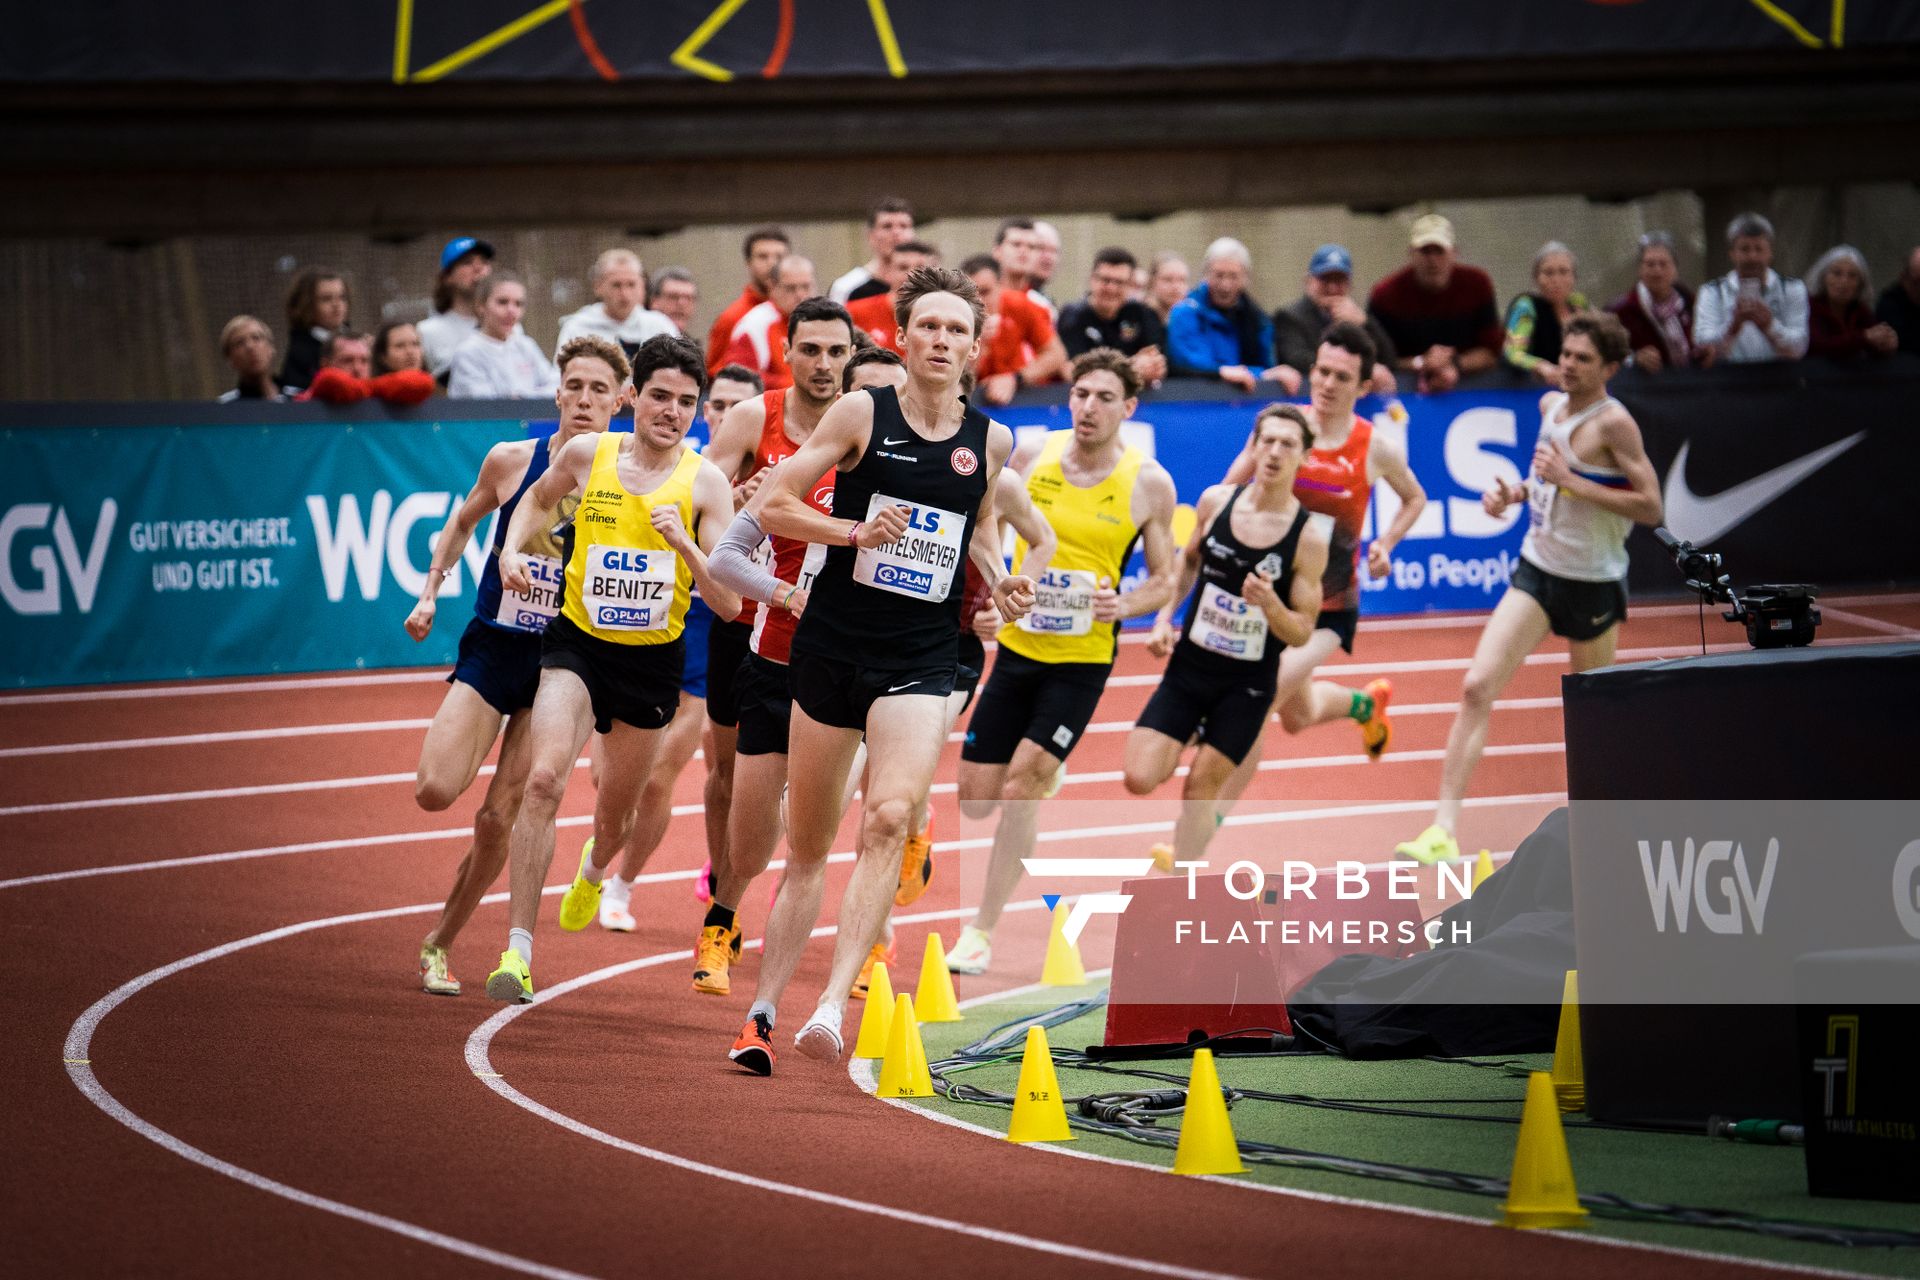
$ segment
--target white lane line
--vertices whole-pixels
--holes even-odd
[[[1823,601],[1820,606],[1825,619],[1843,621],[1852,625],[1906,639],[1920,638],[1920,633],[1910,628],[1888,621],[1871,617],[1830,605]]]
[[[417,718],[343,723],[329,723],[178,735],[62,743],[0,749],[0,759],[137,749],[189,746],[289,738],[396,731],[423,731],[431,725],[431,718]]]
[[[303,678],[273,678],[217,683],[190,683],[146,686],[134,688],[111,687],[75,689],[44,693],[6,695],[0,698],[0,712],[11,706],[127,700],[150,698],[259,693],[273,693],[288,690],[359,687],[406,683],[445,682],[449,667],[432,670],[366,673]]]

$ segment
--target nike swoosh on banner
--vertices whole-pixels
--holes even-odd
[[[1707,544],[1735,528],[1864,438],[1868,432],[1861,431],[1713,495],[1698,495],[1690,489],[1685,476],[1691,441],[1684,442],[1668,473],[1663,496],[1666,527],[1679,538],[1697,544]]]

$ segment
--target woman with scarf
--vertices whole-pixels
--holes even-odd
[[[1620,318],[1628,331],[1635,367],[1650,373],[1666,368],[1689,367],[1697,363],[1690,338],[1692,327],[1692,292],[1679,282],[1673,238],[1664,231],[1653,231],[1639,237],[1638,283],[1605,309]]]

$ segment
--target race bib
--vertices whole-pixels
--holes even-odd
[[[931,506],[919,506],[876,492],[871,499],[866,518],[870,520],[885,506],[904,506],[910,509],[908,528],[899,540],[887,546],[858,550],[852,580],[867,586],[912,598],[937,603],[946,599],[966,553],[966,520],[963,515]]]
[[[1211,583],[1203,583],[1189,635],[1190,641],[1206,651],[1238,660],[1257,661],[1263,657],[1268,631],[1267,619],[1263,612],[1243,598]]]
[[[1536,479],[1529,479],[1526,486],[1529,510],[1530,529],[1536,532],[1543,531],[1550,519],[1556,497],[1559,491],[1558,487]]]
[[[611,631],[653,631],[667,628],[674,604],[679,558],[672,550],[639,550],[627,547],[593,544],[588,547],[582,586],[582,603],[589,622],[595,629]]]
[[[530,589],[525,593],[512,590],[503,583],[494,621],[499,625],[527,632],[541,632],[559,611],[564,580],[563,564],[556,556],[529,554],[525,557]]]
[[[1035,603],[1031,611],[1018,621],[1019,628],[1033,634],[1065,636],[1085,636],[1093,626],[1093,595],[1097,587],[1097,577],[1092,571],[1055,569],[1049,568],[1036,583]]]

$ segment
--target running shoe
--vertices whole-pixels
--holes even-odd
[[[1388,748],[1391,736],[1391,722],[1386,712],[1393,692],[1391,680],[1380,678],[1368,683],[1363,691],[1372,699],[1372,713],[1359,727],[1365,749],[1370,761],[1377,762]]]
[[[947,966],[950,972],[971,976],[985,973],[991,964],[992,955],[991,939],[988,933],[970,925],[964,927],[952,950],[947,953]]]
[[[1455,837],[1440,825],[1434,824],[1427,828],[1411,841],[1396,845],[1396,854],[1420,863],[1430,865],[1444,861],[1449,862],[1457,860],[1460,855]]]
[[[590,837],[583,846],[580,861],[580,868],[560,904],[559,917],[560,928],[567,931],[580,931],[595,918],[602,893],[602,885],[586,881],[584,873],[589,864],[595,840]]]
[[[445,948],[422,942],[419,963],[423,991],[438,995],[458,995],[461,991],[461,983],[451,974],[448,953]]]
[[[692,890],[696,899],[703,904],[711,903],[713,888],[713,867],[710,859],[704,863]]]
[[[775,1058],[770,1039],[771,1021],[763,1014],[756,1013],[746,1021],[729,1052],[729,1058],[747,1070],[762,1076],[771,1076]]]
[[[618,882],[609,878],[603,885],[599,911],[599,922],[605,930],[620,932],[633,932],[636,927],[636,921],[630,910],[632,885],[623,886]]]
[[[1156,843],[1149,849],[1155,870],[1163,874],[1170,874],[1175,870],[1174,861],[1175,849],[1171,843]]]
[[[737,931],[716,925],[703,927],[696,945],[696,964],[693,976],[693,989],[697,992],[716,995],[730,995],[731,942]]]
[[[1067,780],[1067,770],[1065,760],[1061,760],[1058,765],[1047,788],[1043,794],[1043,798],[1048,799],[1055,798]]]
[[[486,990],[489,997],[504,1002],[531,1003],[535,996],[528,963],[521,958],[518,952],[510,948],[502,953],[500,966],[488,976]]]
[[[876,963],[885,963],[891,972],[895,963],[895,952],[893,946],[885,942],[877,942],[871,949],[851,991],[851,999],[865,999],[869,992],[873,968]]]
[[[823,1061],[836,1062],[840,1059],[843,1049],[840,1027],[840,1010],[823,1004],[814,1013],[795,1036],[795,1048],[805,1056]]]
[[[904,846],[898,886],[894,899],[895,906],[907,906],[918,900],[927,890],[933,873],[932,847],[933,815],[929,808],[926,829],[921,832],[907,837]]]

